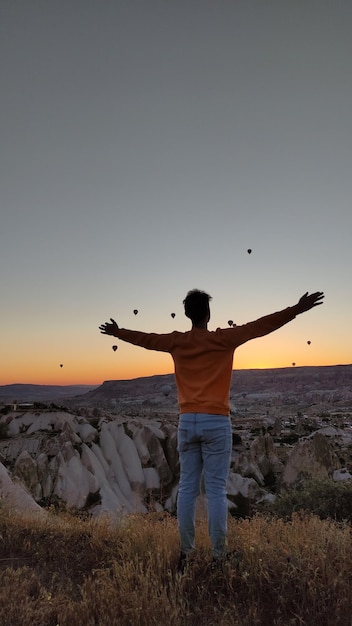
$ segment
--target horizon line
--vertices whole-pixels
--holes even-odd
[[[19,385],[23,385],[59,387],[73,387],[77,386],[86,387],[96,387],[106,382],[117,381],[139,380],[141,379],[175,375],[173,371],[168,373],[158,374],[154,374],[146,376],[138,376],[127,378],[120,378],[108,379],[95,383],[84,383],[80,382],[64,384],[50,383],[31,383],[29,382],[25,383],[17,382],[0,384],[0,387]],[[243,371],[256,371],[283,370],[288,369],[292,370],[314,368],[318,368],[320,369],[330,367],[348,367],[352,366],[352,363],[342,364],[344,363],[336,363],[338,364],[322,365],[291,365],[283,367],[264,367],[242,368],[233,368],[231,373]]]

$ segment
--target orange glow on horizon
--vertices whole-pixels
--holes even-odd
[[[52,385],[66,386],[73,385],[101,385],[104,381],[111,380],[124,380],[161,375],[174,374],[173,366],[165,367],[165,365],[156,366],[156,364],[139,364],[135,363],[123,368],[115,368],[107,367],[99,369],[95,369],[85,367],[72,369],[67,366],[64,372],[64,366],[59,373],[56,367],[47,372],[35,371],[24,371],[15,373],[7,372],[7,376],[0,379],[0,385],[21,384]],[[335,362],[320,359],[315,361],[297,358],[295,361],[288,362],[275,359],[269,360],[260,359],[254,360],[240,359],[236,359],[233,364],[233,370],[266,369],[277,369],[293,367],[292,363],[295,363],[295,367],[320,366],[347,365],[351,365],[351,360],[344,362],[343,361]]]

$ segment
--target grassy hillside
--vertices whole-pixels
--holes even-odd
[[[261,516],[245,520],[229,519],[229,548],[241,554],[240,562],[233,558],[222,568],[214,568],[211,560],[205,520],[198,522],[198,551],[193,563],[182,577],[177,576],[178,540],[177,521],[167,514],[151,514],[126,517],[118,528],[62,513],[49,512],[43,519],[16,515],[1,507],[0,512],[0,626],[159,626],[163,624],[170,626],[295,626],[347,626],[351,624],[352,606],[351,586],[352,578],[352,547],[350,526],[305,514],[294,514],[289,521]]]

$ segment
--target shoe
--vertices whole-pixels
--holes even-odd
[[[184,552],[182,550],[179,555],[179,558],[177,568],[177,573],[181,574],[181,575],[185,573],[186,568],[190,565],[191,561],[191,555]]]
[[[227,562],[229,562],[232,567],[237,568],[240,564],[242,562],[243,556],[240,550],[234,550],[229,552],[228,551],[226,558]]]
[[[212,562],[212,570],[219,569],[223,569],[225,565],[229,565],[236,568],[240,563],[242,559],[242,556],[239,550],[235,550],[233,551],[229,551],[225,553],[222,557],[213,557]]]

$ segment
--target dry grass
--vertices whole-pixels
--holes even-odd
[[[351,626],[352,598],[350,593],[352,578],[352,551],[350,527],[305,515],[294,515],[289,522],[257,516],[250,520],[229,519],[229,548],[241,551],[240,563],[229,562],[223,568],[213,569],[205,520],[199,523],[197,537],[198,551],[193,563],[182,577],[177,576],[178,536],[176,520],[169,515],[129,516],[119,528],[63,514],[49,514],[46,519],[16,515],[2,508],[0,512],[0,626],[169,626]]]

